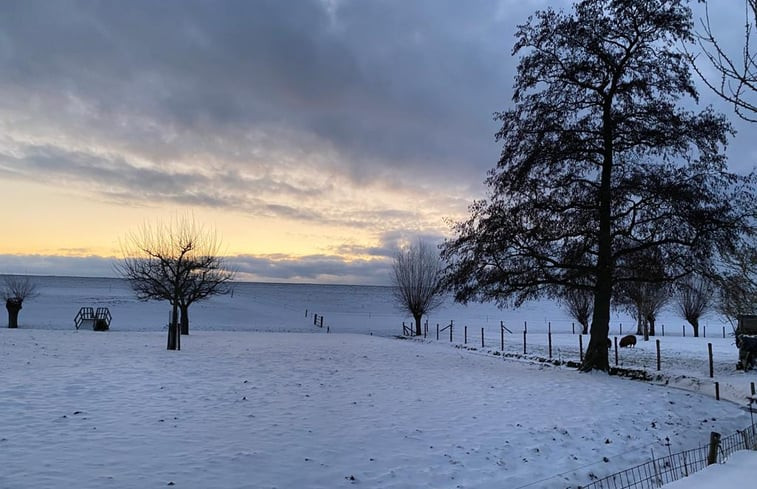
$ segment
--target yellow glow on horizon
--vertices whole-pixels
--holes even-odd
[[[105,202],[94,192],[89,196],[53,188],[45,184],[5,180],[0,183],[0,192],[9,205],[4,217],[8,232],[0,243],[0,254],[78,256],[120,256],[119,241],[144,224],[189,215],[207,229],[214,229],[222,242],[223,253],[229,255],[239,254],[295,257],[317,254],[335,254],[335,250],[346,243],[355,246],[375,246],[375,238],[366,229],[332,224],[247,215],[224,209],[202,208],[179,208],[170,205],[128,206]],[[357,259],[363,257],[340,253],[346,259]]]

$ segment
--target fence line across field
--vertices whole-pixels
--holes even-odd
[[[511,345],[509,351],[518,343],[522,343],[522,355],[531,356],[545,355],[544,360],[564,362],[569,361],[573,358],[573,354],[578,353],[578,363],[583,362],[584,350],[584,334],[577,334],[577,340],[578,350],[564,343],[565,335],[574,336],[575,326],[569,331],[560,335],[563,339],[562,344],[558,342],[557,349],[557,359],[555,359],[552,324],[548,321],[546,333],[536,332],[529,332],[528,322],[523,322],[522,341],[507,342],[506,333],[514,337],[513,331],[506,326],[504,321],[500,321],[499,328],[500,338],[499,345],[495,346],[489,343],[488,348],[499,348],[499,353],[505,354],[506,342]],[[444,328],[437,322],[436,327],[436,340],[453,343],[457,341],[463,346],[470,349],[476,348],[470,341],[480,340],[480,348],[486,349],[487,328],[480,327],[479,336],[469,330],[469,325],[465,324],[461,327],[455,327],[455,322],[451,321]],[[654,356],[651,360],[648,353],[633,358],[653,362],[654,367],[659,373],[662,369],[663,357],[663,343],[660,337],[656,337],[654,342],[655,348]],[[622,342],[618,344],[618,339],[615,335],[608,345],[608,349],[612,352],[611,361],[615,367],[621,367],[621,357]],[[715,361],[711,340],[707,345],[708,371],[710,379],[715,377]],[[409,327],[403,323],[403,336],[415,336],[413,323]],[[546,345],[538,341],[534,343],[529,344],[529,335],[546,337]],[[719,383],[714,381],[714,395],[716,399],[720,398]],[[424,339],[428,334],[428,320],[422,327]],[[492,334],[491,328],[487,333]],[[734,349],[735,356],[738,350]],[[646,363],[641,367],[646,368]]]

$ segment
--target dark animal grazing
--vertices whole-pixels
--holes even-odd
[[[637,342],[635,335],[628,335],[621,338],[620,343],[620,347],[635,347],[635,346]]]
[[[749,370],[754,366],[757,361],[757,336],[751,335],[742,335],[736,335],[736,344],[739,349],[739,363],[738,368],[745,370]]]

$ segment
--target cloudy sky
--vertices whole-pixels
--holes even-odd
[[[197,221],[216,229],[244,280],[386,284],[390,258],[399,245],[420,236],[439,241],[448,233],[447,219],[462,219],[471,200],[485,196],[483,180],[499,155],[492,112],[508,108],[516,60],[510,55],[515,27],[537,9],[570,2],[509,0],[425,0],[65,1],[0,1],[0,197],[3,203],[4,232],[0,244],[0,273],[113,275],[112,258],[119,255],[119,240],[141,224],[191,213]],[[722,0],[713,21],[729,44],[738,47],[743,16],[743,0]],[[752,127],[735,121],[739,133],[728,148],[732,167],[746,172],[757,159]],[[703,89],[701,104],[713,104],[730,115],[730,109]]]

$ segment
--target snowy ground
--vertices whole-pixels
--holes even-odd
[[[749,424],[749,415],[735,406],[684,391],[598,374],[579,374],[573,370],[500,359],[443,345],[361,335],[231,332],[197,332],[184,340],[182,352],[166,352],[164,333],[27,330],[0,329],[0,451],[3,455],[0,487],[16,489],[50,487],[100,488],[159,487],[172,483],[179,488],[335,488],[344,487],[409,488],[572,487],[647,459],[651,451],[666,453],[665,438],[670,438],[672,452],[705,443],[712,429],[728,434]]]
[[[744,400],[757,373],[735,371],[737,353],[731,337],[722,338],[722,325],[711,318],[706,338],[684,337],[669,315],[666,336],[660,338],[662,364],[658,382],[644,383],[532,362],[549,356],[547,330],[552,329],[552,359],[579,360],[579,341],[565,315],[553,304],[539,303],[518,311],[501,311],[489,305],[466,307],[449,304],[430,318],[429,338],[408,340],[390,338],[401,332],[402,314],[393,308],[388,288],[375,287],[239,284],[234,294],[192,306],[192,334],[182,340],[182,352],[165,352],[166,304],[137,302],[123,282],[109,279],[40,278],[40,297],[23,305],[19,330],[0,330],[0,488],[101,487],[268,488],[331,488],[360,486],[375,488],[571,488],[663,454],[705,445],[712,430],[728,435],[750,423]],[[80,306],[109,306],[114,317],[111,332],[74,331],[72,319]],[[655,338],[619,352],[619,366],[657,373]],[[628,319],[620,316],[613,319],[612,337],[628,332]],[[443,326],[454,320],[452,343],[447,329],[436,341],[436,322]],[[715,376],[709,379],[707,345],[712,342]],[[324,329],[312,325],[313,312],[326,316]],[[500,320],[509,327],[501,353]],[[714,381],[718,381],[723,402],[714,401]],[[527,354],[523,355],[523,328],[527,321]]]
[[[666,489],[701,489],[724,488],[746,488],[754,486],[755,474],[757,474],[757,451],[741,451],[733,454],[726,463],[713,465],[685,479],[680,480],[665,486]]]

